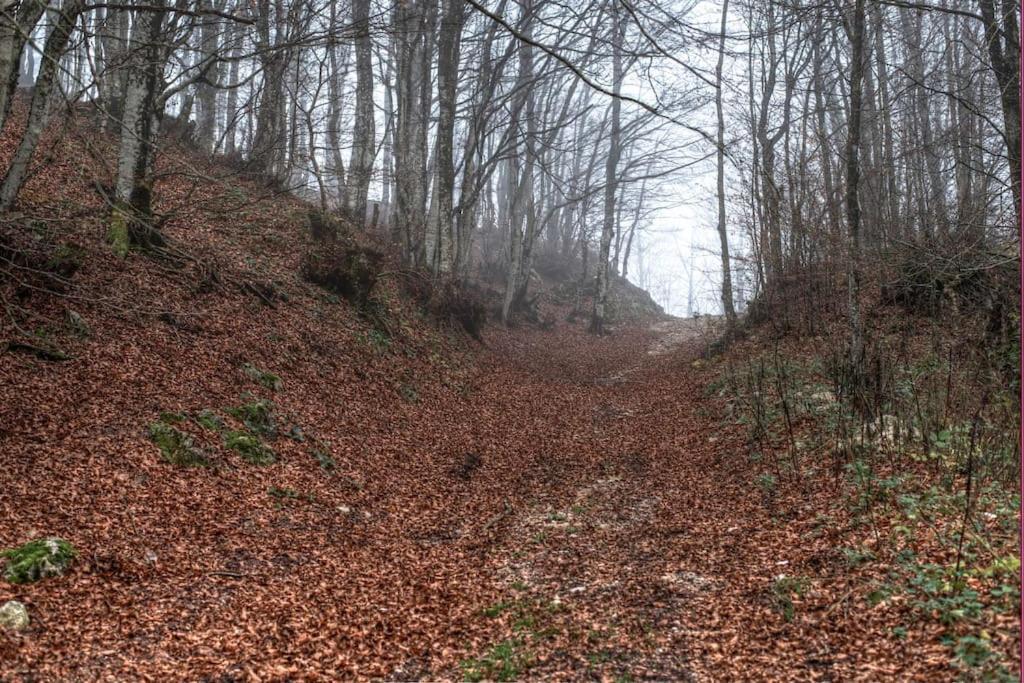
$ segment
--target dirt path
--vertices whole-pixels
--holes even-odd
[[[511,632],[499,645],[499,653],[532,677],[685,680],[710,678],[709,663],[724,633],[699,610],[714,605],[729,580],[721,575],[722,561],[742,561],[742,528],[721,528],[723,496],[737,493],[704,469],[720,438],[711,434],[693,399],[698,386],[684,381],[698,345],[709,328],[698,320],[668,320],[632,337],[586,344],[591,368],[575,366],[560,353],[580,354],[581,348],[553,347],[546,362],[569,369],[568,376],[552,380],[542,392],[552,397],[581,385],[591,384],[575,408],[581,419],[558,437],[570,450],[550,464],[563,484],[535,500],[520,499],[498,538],[496,569],[508,589],[489,611]],[[625,370],[602,376],[602,353],[609,367],[622,368],[617,359],[624,345],[643,350]],[[491,647],[474,670],[491,677],[500,671],[487,658],[504,662]],[[741,496],[731,504],[730,520],[747,507]],[[751,509],[750,522],[758,519],[758,510]]]

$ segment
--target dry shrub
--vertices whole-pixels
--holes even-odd
[[[935,239],[905,245],[895,253],[894,276],[882,287],[882,303],[900,306],[912,313],[936,317],[942,315],[983,311],[990,317],[990,332],[1007,333],[1007,317],[1017,306],[1019,299],[1019,254],[1014,247],[991,247],[978,240],[955,236],[942,239]]]
[[[460,327],[477,341],[482,341],[481,333],[487,319],[487,308],[485,294],[479,286],[453,277],[435,278],[426,273],[415,271],[405,271],[403,279],[404,289],[411,297],[436,319],[442,323]]]
[[[304,279],[342,297],[361,310],[366,310],[383,265],[384,255],[373,248],[361,246],[350,238],[316,245],[304,255],[301,266],[301,274]]]

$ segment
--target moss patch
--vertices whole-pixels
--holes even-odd
[[[116,206],[112,213],[110,226],[108,231],[107,238],[115,254],[121,258],[126,258],[131,250],[131,243],[127,217],[124,211]]]
[[[274,436],[277,432],[277,420],[274,410],[274,404],[270,401],[261,399],[252,401],[237,407],[226,409],[228,414],[240,420],[248,430],[262,436]]]
[[[164,460],[172,464],[185,467],[204,466],[209,464],[202,451],[193,444],[192,437],[162,420],[149,424],[149,437],[158,447]]]
[[[486,654],[478,658],[465,659],[460,665],[466,681],[481,681],[485,680],[504,681],[513,681],[522,678],[523,672],[533,664],[533,657],[523,648],[523,644],[519,641],[510,639],[493,646]]]
[[[196,415],[194,419],[196,423],[205,428],[210,430],[219,432],[224,430],[226,426],[224,420],[211,409],[203,409]]]
[[[275,374],[261,369],[250,363],[245,363],[242,367],[243,372],[248,378],[266,388],[276,391],[281,389],[283,385],[281,378]]]
[[[62,575],[70,565],[76,554],[72,545],[63,539],[50,537],[31,541],[19,547],[0,552],[0,557],[7,559],[3,574],[7,581],[17,584],[30,583],[49,577]]]
[[[267,465],[272,464],[277,460],[274,451],[261,442],[258,436],[247,432],[239,431],[232,431],[225,435],[224,442],[226,446],[238,452],[245,461],[255,465]]]

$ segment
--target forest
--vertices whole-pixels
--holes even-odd
[[[670,680],[1020,680],[1021,670],[1021,45],[1018,0],[496,0],[0,0],[0,571],[0,680]]]

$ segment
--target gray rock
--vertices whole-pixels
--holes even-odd
[[[21,631],[26,629],[29,625],[30,620],[27,610],[23,604],[15,600],[11,600],[0,606],[0,628],[16,631]]]

